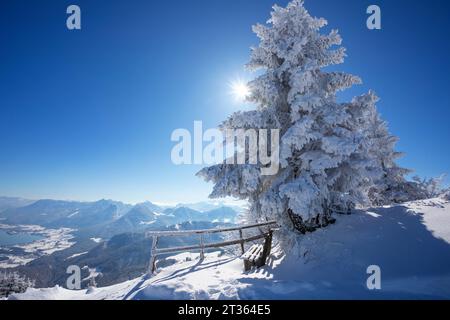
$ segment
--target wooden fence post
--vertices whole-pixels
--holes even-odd
[[[239,234],[241,242],[240,244],[242,253],[243,255],[245,252],[244,244],[243,233],[242,229],[239,229]]]
[[[151,275],[155,273],[156,271],[156,257],[155,250],[157,246],[158,239],[157,235],[152,237],[153,241],[152,242],[151,255],[149,267],[149,274]]]
[[[265,264],[267,259],[270,254],[272,246],[273,232],[273,230],[269,229],[269,231],[265,239],[264,245],[263,248],[263,263]]]
[[[204,239],[203,234],[200,234],[200,245],[201,249],[200,258],[202,260],[204,260]]]

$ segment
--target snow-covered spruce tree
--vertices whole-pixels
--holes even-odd
[[[364,114],[354,130],[365,130],[364,138],[365,148],[368,157],[375,161],[375,165],[380,171],[376,172],[376,176],[373,176],[372,183],[369,190],[369,196],[370,204],[378,206],[405,202],[411,200],[410,182],[405,179],[405,175],[410,174],[410,170],[398,166],[395,160],[404,155],[402,153],[395,151],[395,146],[398,141],[398,138],[390,134],[387,124],[380,116],[376,107],[376,102],[380,99],[371,91],[367,94],[353,99],[351,108],[355,108]]]
[[[8,272],[0,272],[0,298],[7,297],[12,294],[17,293],[21,293],[25,292],[29,288],[34,288],[35,282],[21,275],[16,272]]]
[[[253,48],[248,67],[253,70],[261,69],[265,72],[249,84],[251,94],[247,98],[257,106],[256,110],[235,113],[221,125],[221,130],[232,129],[279,129],[281,138],[279,154],[281,167],[276,175],[266,176],[261,174],[261,164],[232,165],[227,162],[200,170],[198,175],[215,184],[210,198],[230,196],[249,200],[250,206],[247,219],[251,221],[277,220],[285,230],[279,234],[289,235],[293,229],[304,233],[335,222],[331,212],[349,213],[356,205],[369,204],[369,191],[393,165],[388,160],[394,151],[382,152],[387,165],[384,172],[375,152],[377,143],[385,143],[374,130],[374,125],[383,128],[374,105],[377,99],[371,92],[348,103],[337,103],[336,93],[362,81],[358,77],[345,73],[324,71],[324,67],[344,63],[345,49],[340,47],[341,39],[336,29],[325,35],[319,31],[328,23],[323,19],[313,18],[304,8],[303,1],[294,0],[285,8],[274,6],[268,25],[255,25],[254,31],[260,39],[259,47]],[[385,140],[391,140],[390,136],[386,133]]]
[[[413,191],[412,193],[414,200],[435,198],[441,196],[445,196],[450,190],[449,188],[445,189],[443,186],[444,180],[447,175],[443,174],[438,177],[428,179],[426,178],[421,178],[418,176],[414,176],[412,184],[414,184]]]

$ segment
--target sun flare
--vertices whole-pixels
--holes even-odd
[[[237,80],[230,83],[231,91],[231,93],[234,97],[236,100],[241,102],[246,100],[245,99],[250,95],[250,90],[246,83],[245,82],[241,80]]]

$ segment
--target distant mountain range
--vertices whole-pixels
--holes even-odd
[[[101,200],[94,202],[64,201],[58,200],[29,200],[17,198],[0,197],[0,223],[10,225],[38,225],[49,229],[72,228],[75,244],[67,249],[39,257],[25,265],[14,268],[19,272],[35,279],[38,286],[65,285],[67,266],[74,264],[81,266],[87,265],[98,268],[105,276],[98,282],[103,286],[134,278],[144,273],[149,261],[151,246],[150,239],[144,236],[146,231],[157,230],[177,230],[206,229],[234,225],[245,208],[238,206],[228,206],[221,202],[203,202],[170,206],[161,206],[148,201],[134,205],[111,200]],[[198,237],[173,237],[159,241],[160,247],[198,243]],[[11,250],[3,248],[3,255],[10,255],[12,251],[19,257],[25,254],[24,250],[16,247]],[[213,235],[209,241],[219,240],[218,235]],[[0,242],[0,260],[2,257],[2,246]]]
[[[0,212],[1,212],[7,209],[22,207],[30,204],[34,202],[33,200],[23,199],[24,198],[10,197],[0,197]]]
[[[148,229],[160,228],[189,221],[202,221],[234,223],[243,208],[224,206],[220,203],[216,204],[205,202],[186,205],[179,204],[173,207],[164,207],[148,202],[132,205],[110,200],[101,200],[94,202],[86,202],[51,200],[40,200],[34,201],[12,198],[0,198],[0,217],[3,223],[14,225],[23,224],[29,224],[38,225],[49,228],[59,228],[64,227],[77,229],[77,233],[81,234],[105,238],[109,238],[119,233],[136,232]]]

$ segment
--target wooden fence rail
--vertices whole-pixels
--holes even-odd
[[[145,234],[153,239],[152,243],[150,263],[149,264],[149,273],[154,274],[156,270],[156,256],[169,253],[184,252],[194,250],[200,250],[200,258],[204,259],[204,249],[225,247],[235,245],[240,245],[242,253],[244,253],[245,243],[254,241],[265,238],[270,232],[271,234],[270,227],[276,227],[276,221],[269,221],[269,222],[245,225],[235,227],[199,230],[177,231],[156,231],[148,232]],[[158,249],[157,246],[159,238],[164,237],[191,236],[194,235],[199,235],[199,245],[184,246],[180,247],[164,248]],[[204,234],[212,234],[228,232],[232,232],[233,231],[239,231],[239,239],[225,241],[214,243],[204,243]],[[243,234],[243,230],[257,228],[261,228],[264,227],[269,227],[269,230],[258,235],[244,238]]]

